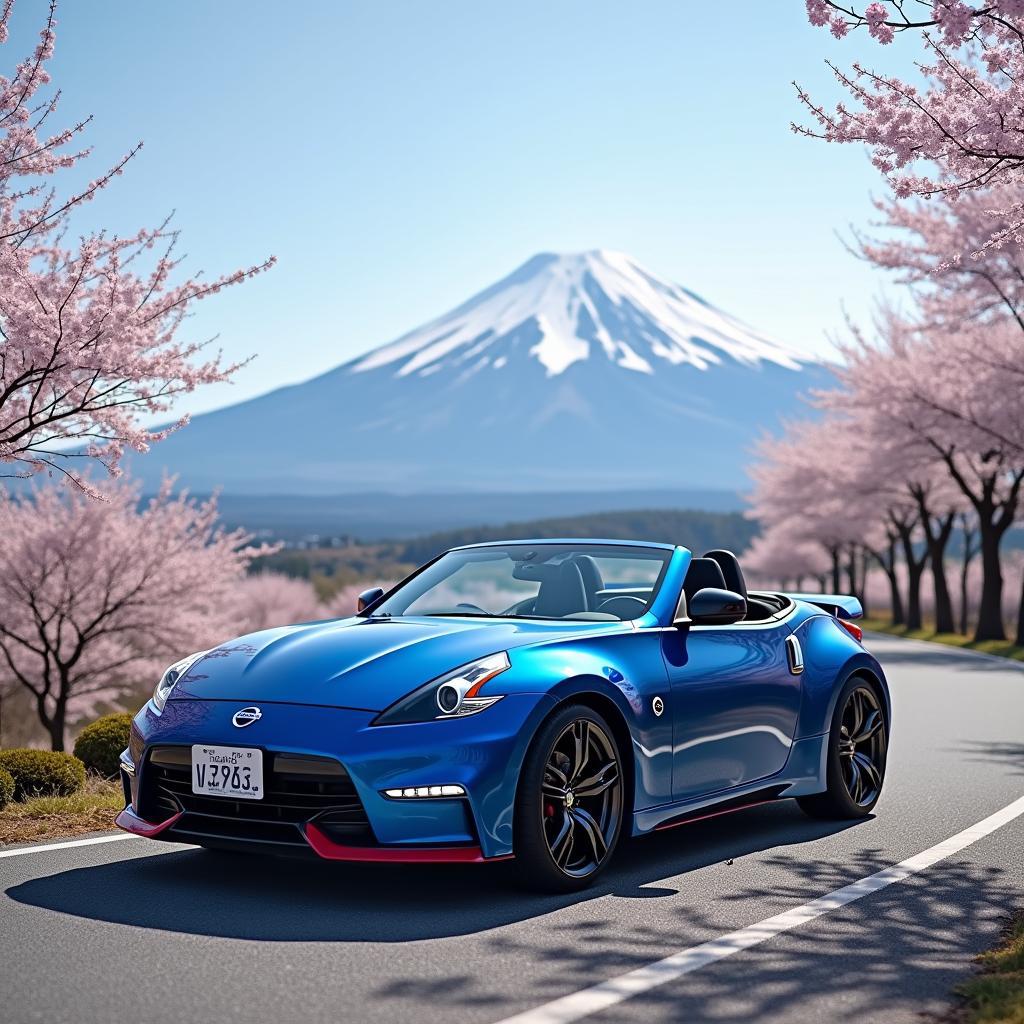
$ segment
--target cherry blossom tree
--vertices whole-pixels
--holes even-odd
[[[1020,0],[890,0],[862,6],[826,0],[805,0],[811,24],[829,27],[838,38],[861,26],[882,44],[890,44],[899,32],[919,31],[930,61],[916,66],[922,80],[917,84],[855,63],[849,73],[830,65],[854,103],[829,110],[798,88],[799,95],[817,127],[794,126],[796,131],[837,142],[868,146],[875,166],[886,175],[898,197],[944,194],[953,198],[975,188],[1020,185],[1024,171],[1024,2]],[[998,245],[1007,238],[1020,242],[1024,205],[1012,197],[1003,211],[1009,222],[1003,232],[993,231],[984,245]]]
[[[140,507],[138,488],[122,481],[103,488],[103,501],[94,501],[81,490],[48,486],[18,498],[0,493],[0,682],[17,683],[28,691],[55,750],[63,749],[68,722],[99,703],[113,703],[143,680],[152,679],[168,662],[239,633],[238,613],[232,598],[252,558],[271,549],[249,547],[250,536],[240,530],[226,531],[218,527],[216,501],[196,502],[183,493],[175,495],[170,481]]]
[[[1007,232],[1010,225],[997,211],[1014,205],[1019,189],[1002,188],[967,191],[953,202],[943,196],[927,201],[878,200],[875,204],[882,217],[874,227],[882,231],[876,238],[859,233],[856,238],[856,252],[876,266],[895,273],[899,282],[912,285],[924,324],[944,329],[956,329],[968,322],[990,322],[1006,318],[1024,332],[1024,247],[1009,237],[999,247],[984,247],[993,231]],[[1024,380],[1024,365],[1011,368]]]
[[[754,538],[749,549],[743,555],[744,570],[749,579],[760,580],[777,584],[785,591],[794,586],[799,590],[804,588],[805,582],[808,578],[814,579],[820,591],[824,591],[831,563],[821,545],[806,536],[798,526],[794,528],[792,524],[779,524],[769,528]]]
[[[316,620],[331,617],[330,611],[321,603],[313,586],[308,580],[300,579],[273,572],[260,572],[243,578],[234,588],[232,599],[243,632],[252,632],[272,627]]]
[[[29,476],[45,470],[91,487],[72,465],[99,461],[114,475],[125,448],[142,451],[187,420],[158,431],[141,426],[141,416],[169,412],[176,397],[200,384],[226,380],[238,367],[206,353],[207,341],[180,340],[182,323],[197,302],[270,267],[274,259],[208,281],[199,275],[178,280],[177,234],[167,223],[123,238],[98,230],[70,243],[71,216],[114,181],[141,149],[141,142],[115,164],[79,190],[61,191],[58,172],[78,166],[89,154],[78,143],[90,120],[51,130],[60,94],[41,95],[50,80],[47,68],[55,47],[53,2],[33,55],[17,65],[11,78],[0,76],[0,476]],[[5,42],[14,0],[6,0],[0,12],[0,43]]]
[[[925,447],[944,468],[977,519],[983,575],[982,591],[975,639],[1004,639],[1000,542],[1016,517],[1024,475],[1024,412],[1018,384],[996,364],[1020,341],[1021,333],[1002,325],[965,325],[961,331],[925,330],[890,313],[878,322],[879,339],[872,342],[858,332],[842,349],[845,365],[838,371],[843,390],[824,400],[834,408],[872,409],[882,427]]]
[[[829,559],[832,590],[839,592],[845,589],[858,596],[863,593],[862,570],[858,569],[858,556],[876,520],[877,508],[865,504],[862,495],[844,486],[836,471],[838,466],[847,464],[847,446],[842,434],[827,422],[798,421],[788,424],[782,437],[766,437],[755,447],[760,460],[750,471],[755,484],[751,499],[750,515],[770,530],[785,524],[799,523],[801,537],[819,544]],[[841,577],[845,567],[847,580],[845,588]]]

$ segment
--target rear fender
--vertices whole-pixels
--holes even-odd
[[[884,703],[887,722],[891,722],[891,701],[883,670],[877,659],[838,624],[833,616],[820,614],[807,618],[792,630],[803,650],[804,668],[802,676],[803,692],[797,738],[819,735],[828,732],[839,692],[849,677],[859,672],[869,675],[876,681]]]

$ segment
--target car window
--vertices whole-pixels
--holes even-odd
[[[594,545],[564,545],[541,543],[455,550],[447,553],[405,581],[374,610],[373,615],[434,615],[584,619],[621,621],[637,618],[647,610],[665,571],[672,550]]]
[[[458,610],[461,606],[472,605],[491,613],[497,613],[529,599],[536,599],[540,582],[514,579],[508,570],[508,565],[495,562],[470,563],[454,566],[454,571],[411,602],[404,612],[409,615],[435,614],[450,610]]]

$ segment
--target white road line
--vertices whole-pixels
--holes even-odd
[[[0,858],[13,857],[35,853],[40,853],[55,850],[108,843],[123,840],[139,838],[138,836],[128,833],[119,833],[83,839],[34,845],[8,850],[0,850]]]
[[[704,966],[750,948],[918,873],[955,854],[1024,814],[1023,796],[992,815],[919,854],[802,905],[752,925],[678,952],[658,961],[503,1020],[498,1024],[566,1024],[577,1021],[695,971]]]

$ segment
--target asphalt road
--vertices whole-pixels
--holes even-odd
[[[854,825],[814,822],[789,801],[699,823],[630,843],[596,889],[575,897],[536,897],[515,890],[506,865],[479,867],[361,867],[236,858],[136,839],[0,858],[0,1021],[180,1021],[494,1023],[795,907],[930,848],[1024,796],[1024,667],[940,647],[880,637],[869,640],[890,675],[895,720],[885,790],[874,817]],[[589,1018],[595,1021],[921,1021],[920,1013],[942,1013],[953,985],[971,969],[971,956],[994,941],[1006,913],[1024,905],[1024,817],[1019,817],[929,868],[755,946],[630,998]]]

